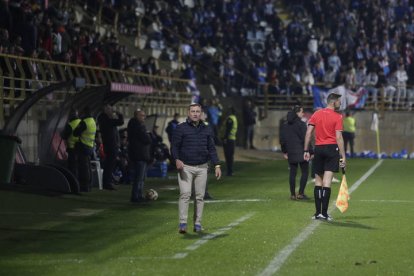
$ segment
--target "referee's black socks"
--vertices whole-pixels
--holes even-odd
[[[322,212],[322,187],[320,186],[315,186],[314,189],[315,207],[316,211],[315,215],[321,214]]]
[[[322,215],[326,217],[328,217],[327,211],[328,211],[329,202],[331,193],[331,188],[329,187],[323,187],[322,192]]]

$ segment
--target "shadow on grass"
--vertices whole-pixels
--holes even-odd
[[[373,230],[376,229],[376,228],[362,224],[361,223],[349,220],[345,220],[347,221],[335,221],[327,223],[330,226],[341,227],[345,227],[359,229]]]

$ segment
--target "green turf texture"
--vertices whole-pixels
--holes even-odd
[[[290,201],[287,161],[274,161],[242,162],[236,164],[234,177],[224,177],[217,182],[210,174],[209,188],[210,194],[219,200],[259,199],[254,202],[247,201],[206,203],[203,221],[204,233],[200,235],[190,232],[185,235],[178,234],[178,206],[169,202],[177,201],[178,195],[177,185],[177,180],[151,178],[146,181],[147,188],[155,188],[159,194],[159,199],[146,205],[136,205],[129,203],[130,186],[121,184],[116,192],[95,190],[84,195],[43,195],[4,190],[0,190],[0,275],[257,275],[265,269],[277,254],[305,229],[312,222],[310,218],[314,211],[313,201]],[[319,222],[316,228],[292,253],[275,274],[280,275],[414,275],[414,245],[413,241],[414,195],[414,160],[384,160],[380,167],[352,193],[348,211],[343,214],[330,205],[335,222]],[[349,187],[364,175],[378,160],[352,159],[348,161],[347,176]],[[305,194],[313,198],[313,185],[309,183]],[[336,198],[339,184],[333,184],[332,200]],[[189,216],[191,219],[193,207],[191,203]],[[184,258],[176,258],[180,253],[184,254]],[[244,217],[244,222],[234,223]]]

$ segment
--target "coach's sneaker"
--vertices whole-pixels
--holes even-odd
[[[186,234],[187,232],[187,224],[185,223],[180,223],[179,226],[179,233],[182,234]]]
[[[199,233],[203,231],[204,230],[200,224],[195,224],[194,227],[194,232]]]

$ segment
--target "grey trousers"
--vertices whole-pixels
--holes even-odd
[[[204,205],[204,196],[206,187],[208,167],[207,163],[199,165],[194,166],[186,165],[185,164],[183,170],[180,170],[178,174],[178,179],[180,191],[179,204],[179,223],[187,223],[188,217],[188,211],[189,203],[192,191],[192,184],[194,183],[195,196],[194,209],[194,224],[201,224],[202,216]]]

